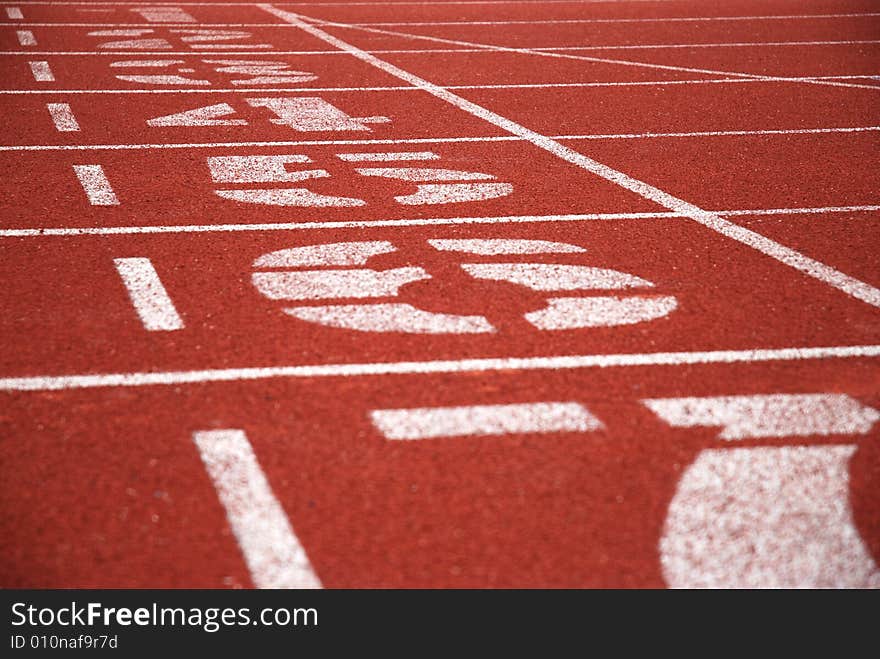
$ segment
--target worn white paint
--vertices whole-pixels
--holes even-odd
[[[261,294],[271,299],[300,300],[346,298],[392,297],[398,295],[400,287],[412,282],[430,279],[430,275],[423,269],[418,267],[404,267],[381,271],[364,269],[350,270],[334,270],[271,272],[259,272],[252,275],[253,284]]]
[[[149,23],[195,23],[196,19],[180,7],[168,6],[152,6],[132,9],[131,11],[140,15]]]
[[[147,125],[153,127],[185,126],[189,127],[202,126],[218,126],[247,125],[247,120],[241,119],[220,118],[236,114],[234,108],[226,103],[221,103],[154,118],[146,121]]]
[[[253,107],[266,107],[278,117],[270,120],[274,124],[285,126],[301,132],[338,131],[371,131],[367,124],[386,120],[387,118],[364,117],[360,118],[352,117],[319,97],[298,97],[292,98],[276,97],[248,98],[247,103]]]
[[[215,195],[225,199],[245,203],[287,207],[349,207],[362,206],[367,203],[360,199],[318,194],[306,189],[293,188],[289,189],[228,190],[215,190]]]
[[[481,263],[479,264],[462,264],[461,267],[470,275],[476,278],[514,283],[539,291],[584,290],[594,289],[613,290],[640,287],[653,287],[652,283],[636,276],[614,270],[577,265],[537,263]]]
[[[220,183],[264,183],[297,182],[309,179],[330,176],[325,170],[289,171],[285,167],[289,164],[299,164],[312,162],[308,156],[302,155],[252,155],[250,156],[213,156],[206,159],[213,181]]]
[[[633,324],[661,318],[675,310],[677,306],[676,298],[671,296],[633,296],[624,298],[608,297],[549,298],[547,308],[527,313],[524,318],[535,327],[542,330],[568,330],[595,327],[606,327]]]
[[[227,520],[246,561],[254,586],[263,589],[317,589],[322,585],[284,510],[274,494],[243,430],[235,429],[195,431],[193,439],[226,513]]]
[[[880,418],[880,412],[862,404],[845,394],[773,394],[761,395],[652,399],[643,401],[661,419],[675,427],[718,427],[722,429],[719,437],[726,440],[807,435],[866,434]]]
[[[65,103],[47,103],[47,109],[57,131],[62,132],[76,132],[80,131],[80,127],[72,110],[69,104]]]
[[[423,151],[424,152],[373,152],[343,153],[337,154],[338,158],[344,161],[351,162],[374,162],[397,161],[412,161],[435,160],[440,158],[436,153]]]
[[[135,258],[114,258],[115,266],[125,286],[131,301],[144,327],[149,331],[173,331],[183,329],[184,324],[149,258],[137,257]]]
[[[587,252],[584,248],[574,244],[542,240],[522,239],[430,239],[426,241],[437,250],[446,251],[463,252],[480,255],[497,255],[559,253],[582,253]]]
[[[848,464],[857,447],[848,445],[739,448],[703,450],[683,474],[667,515],[659,547],[664,577],[670,586],[682,588],[880,588],[880,573],[854,525],[849,499]]]
[[[16,33],[17,38],[21,46],[33,46],[37,45],[37,41],[32,31],[28,30],[17,30]]]
[[[483,316],[467,316],[429,312],[404,303],[379,303],[375,304],[343,305],[285,308],[285,313],[305,321],[330,327],[367,332],[394,332],[412,334],[466,334],[495,332],[494,328]]]
[[[396,251],[392,243],[385,241],[364,241],[360,242],[346,242],[312,245],[284,249],[265,254],[254,261],[254,267],[272,268],[277,267],[303,267],[365,265],[371,257]]]
[[[432,205],[481,201],[503,197],[512,194],[513,186],[508,183],[444,183],[442,184],[418,184],[416,193],[408,195],[395,196],[395,200],[404,205]]]
[[[541,402],[510,404],[373,410],[370,415],[373,423],[387,440],[413,440],[480,435],[503,435],[519,433],[587,432],[602,429],[604,425],[582,405],[575,402]]]
[[[7,16],[10,20],[23,20],[24,17],[22,11],[19,7],[6,7],[5,9]]]
[[[110,206],[119,205],[119,201],[112,187],[103,170],[102,166],[89,164],[90,165],[73,165],[74,171],[91,205],[102,206]]]
[[[356,172],[364,176],[388,178],[411,182],[491,180],[496,177],[485,173],[437,168],[424,168],[406,167],[402,168],[388,167],[381,167],[377,168],[356,168]]]
[[[55,81],[53,73],[47,61],[30,61],[29,64],[33,78],[38,82],[51,82]]]

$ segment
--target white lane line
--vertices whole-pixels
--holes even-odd
[[[91,205],[104,206],[108,206],[119,205],[119,201],[103,170],[102,166],[98,165],[73,165],[73,168],[86,194]]]
[[[658,212],[540,215],[436,218],[280,223],[193,225],[159,225],[103,227],[49,227],[18,229],[0,229],[0,237],[32,237],[190,233],[261,231],[281,231],[361,228],[462,225],[473,224],[506,224],[529,223],[661,219],[689,219],[677,212]],[[872,212],[880,210],[880,205],[764,209],[713,211],[719,216],[753,216]]]
[[[0,229],[0,237],[37,237],[91,235],[125,235],[144,234],[234,232],[249,231],[277,231],[391,227],[434,226],[477,224],[502,224],[615,220],[674,218],[685,218],[673,212],[655,212],[651,213],[613,213],[523,216],[465,217],[345,221],[241,224],[195,225],[169,225],[147,226],[41,228],[23,229]]]
[[[669,507],[659,547],[664,578],[674,588],[880,588],[880,573],[855,524],[849,500],[849,463],[857,448],[853,445],[795,446],[703,450],[684,472]]]
[[[437,361],[337,364],[238,368],[183,371],[58,375],[0,378],[0,391],[35,391],[190,384],[194,383],[247,381],[280,378],[346,377],[479,372],[493,372],[570,369],[752,363],[840,358],[880,358],[880,345],[862,345],[858,346],[818,347],[692,352],[574,355],[522,358],[496,358]]]
[[[353,22],[347,24],[353,27],[384,27],[481,26],[512,25],[516,26],[567,24],[668,22],[699,22],[708,20],[723,21],[744,21],[789,19],[796,20],[879,17],[880,13],[866,13],[862,14],[829,14],[789,16],[768,16],[760,17],[752,16],[703,18],[699,17],[663,17],[647,19],[578,19],[544,20],[421,22]],[[181,22],[163,22],[161,28],[269,28],[296,29],[296,26],[288,23],[219,23],[207,22],[198,24]],[[84,28],[123,28],[144,27],[146,23],[82,22],[35,22],[29,21],[14,24],[18,27]],[[790,43],[843,44],[875,43],[875,41],[825,40],[812,42],[780,42],[776,44],[756,41],[754,45],[786,45]],[[687,47],[688,43],[669,46],[662,44],[641,46],[637,44],[623,45],[582,46],[582,48],[671,47]],[[710,46],[728,44],[706,44]],[[702,44],[691,44],[698,47]],[[736,43],[729,45],[741,45]]]
[[[525,54],[577,51],[684,49],[697,48],[736,48],[791,47],[837,45],[864,45],[879,44],[880,40],[817,40],[813,41],[738,42],[650,44],[571,45],[567,46],[537,46],[526,48],[517,48],[484,44],[480,47],[436,48],[403,48],[366,50],[372,54],[439,54],[491,52],[492,49],[511,52],[521,51]],[[140,51],[103,50],[99,51],[0,51],[0,55],[40,54],[49,55],[77,55],[81,56],[104,55],[116,56],[123,55],[133,56],[158,55],[190,56],[195,54],[191,51]],[[236,50],[232,56],[300,55],[304,56],[345,55],[339,51],[321,50],[294,51],[272,50],[262,50],[255,52]],[[344,24],[349,28],[430,40],[436,39],[442,43],[471,43],[428,37],[430,36],[383,30],[354,24]],[[230,45],[229,48],[237,48],[260,47],[246,45],[236,46]],[[813,76],[809,79],[829,77],[833,78],[839,76]],[[200,46],[220,48],[221,44],[213,46]],[[323,22],[327,25],[337,25],[330,22]],[[291,24],[283,27],[296,27]]]
[[[806,207],[797,208],[758,209],[750,210],[736,210],[718,211],[719,214],[727,216],[760,215],[780,215],[803,214],[844,213],[874,211],[880,210],[880,206],[876,205],[857,205],[855,206]]]
[[[411,440],[480,435],[500,435],[523,433],[585,432],[602,429],[604,425],[582,405],[575,402],[541,402],[513,404],[373,410],[370,414],[373,424],[388,440]]]
[[[23,15],[21,9],[18,7],[6,7],[5,9],[7,16],[10,20],[23,20]]]
[[[34,80],[38,82],[52,82],[56,80],[47,61],[30,61],[29,64]],[[47,90],[38,90],[41,91],[49,91]]]
[[[93,95],[158,94],[219,94],[234,93],[238,94],[269,93],[368,92],[420,92],[416,87],[402,86],[349,87],[247,88],[203,88],[141,89],[74,89],[36,90],[0,89],[0,95],[88,94]],[[613,87],[668,86],[706,84],[779,83],[778,79],[746,78],[713,78],[707,79],[636,81],[598,82],[540,83],[475,84],[469,85],[445,85],[445,89],[454,90],[533,89]],[[879,76],[866,75],[786,77],[784,82],[803,82],[827,80],[873,80]],[[880,89],[880,84],[871,86]]]
[[[684,215],[718,233],[748,246],[774,259],[872,306],[880,307],[880,290],[753,231],[745,228],[605,165],[563,145],[559,142],[536,132],[463,98],[448,90],[386,62],[339,39],[302,19],[299,15],[279,10],[271,5],[259,5],[266,11],[301,27],[303,31],[330,44],[379,69],[425,91],[463,111],[486,121],[547,151],[561,159],[620,186],[675,212]]]
[[[569,25],[617,23],[631,24],[647,23],[690,22],[718,22],[808,20],[827,20],[845,18],[863,18],[880,16],[879,12],[861,12],[859,13],[776,15],[709,16],[691,17],[611,18],[505,20],[426,21],[372,22],[350,23],[359,27],[403,27],[456,26],[462,27],[475,26],[522,25]],[[281,5],[286,5],[289,3],[275,3]]]
[[[314,24],[301,20],[302,24],[311,26],[318,25],[350,29],[417,40],[424,40],[439,43],[480,48],[493,51],[529,54],[546,57],[586,61],[635,67],[743,78],[760,79],[768,81],[790,82],[852,88],[880,89],[880,87],[873,85],[861,85],[816,78],[801,78],[797,79],[781,76],[770,76],[755,74],[651,63],[638,61],[596,57],[528,48],[520,48],[429,36],[405,32],[358,26],[354,24],[309,18]],[[366,55],[370,54],[338,39],[324,32],[328,36]],[[272,5],[261,6],[268,12]],[[393,66],[381,60],[374,58],[387,66]],[[282,10],[274,10],[284,13]]]
[[[124,150],[223,148],[256,147],[331,146],[454,143],[491,142],[524,141],[522,137],[511,135],[495,136],[473,136],[371,140],[310,140],[288,141],[224,142],[130,144],[28,145],[0,145],[0,152],[31,151],[55,151]],[[577,134],[547,136],[551,139],[568,141],[589,140],[649,139],[781,135],[795,135],[874,132],[880,131],[880,126],[863,126],[859,127],[836,127],[830,128],[708,131],[665,133]]]
[[[28,30],[17,30],[16,34],[20,45],[25,46],[32,46],[37,44],[36,38],[32,32]]]
[[[114,258],[115,266],[125,286],[131,301],[146,331],[173,331],[185,328],[184,324],[149,258]]]
[[[65,103],[48,103],[47,108],[56,129],[60,132],[79,132],[80,128],[69,104]]]
[[[261,589],[316,589],[322,586],[280,503],[275,496],[243,430],[236,429],[193,432],[193,440],[225,510],[228,522],[245,559],[254,585]]]

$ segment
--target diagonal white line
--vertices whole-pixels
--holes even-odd
[[[838,82],[822,78],[773,76],[669,65],[613,58],[605,58],[556,52],[552,52],[548,49],[520,48],[435,37],[404,32],[365,27],[352,24],[309,18],[309,20],[321,25],[388,35],[418,40],[424,40],[441,43],[486,49],[491,51],[519,53],[553,58],[577,60],[634,67],[716,75],[768,81],[789,82],[851,88],[880,89],[878,86]]]
[[[299,15],[279,10],[271,5],[258,5],[263,9],[302,28],[307,33],[338,48],[367,63],[424,91],[533,144],[572,164],[603,178],[679,214],[683,215],[723,235],[746,245],[776,260],[873,306],[880,307],[880,290],[753,231],[732,222],[605,165],[565,146],[558,142],[463,98],[448,90],[386,62],[335,37],[304,20]]]
[[[243,553],[255,586],[262,589],[316,589],[322,586],[280,503],[271,488],[244,431],[236,428],[193,432],[193,440],[225,510],[229,524]]]

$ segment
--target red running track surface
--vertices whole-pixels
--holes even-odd
[[[873,3],[837,0],[708,3],[700,0],[467,1],[463,2],[166,3],[151,13],[127,3],[5,3],[0,18],[2,253],[0,393],[0,587],[269,588],[441,588],[880,587],[880,304],[878,163],[880,122],[880,14]]]

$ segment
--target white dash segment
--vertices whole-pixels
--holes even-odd
[[[414,161],[435,160],[439,159],[439,155],[428,151],[421,152],[405,152],[345,153],[337,154],[337,157],[344,161],[351,162],[376,162],[399,161]]]
[[[47,61],[30,61],[29,64],[34,80],[38,82],[51,82],[55,81],[54,75]]]
[[[12,20],[21,20],[24,18],[21,9],[17,7],[6,7],[6,13],[8,18]]]
[[[17,30],[16,33],[20,46],[32,46],[37,45],[36,39],[32,31],[28,30]]]
[[[54,124],[55,128],[60,132],[76,132],[80,131],[80,127],[69,104],[65,103],[48,103],[47,108]]]
[[[480,435],[502,435],[520,433],[588,432],[601,429],[604,425],[580,404],[572,402],[542,402],[498,405],[373,410],[371,414],[372,423],[388,440],[415,440],[445,437]]]
[[[244,557],[255,586],[261,589],[320,589],[322,585],[292,527],[288,518],[273,492],[262,470],[245,433],[237,428],[194,432],[193,439],[226,513],[227,519]]]
[[[132,303],[145,328],[149,331],[172,331],[182,329],[184,324],[150,260],[146,258],[138,257],[136,258],[120,258],[114,259],[115,266],[126,288]]]
[[[73,165],[74,170],[86,194],[91,205],[106,206],[119,205],[119,201],[102,168],[100,165]]]

